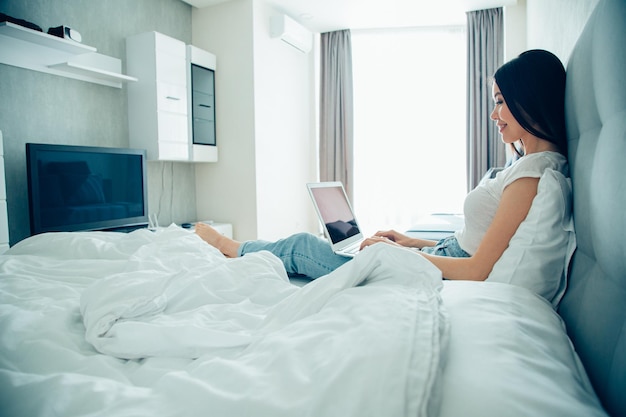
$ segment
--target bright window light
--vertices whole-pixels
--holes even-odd
[[[388,228],[404,231],[424,216],[433,213],[461,213],[466,190],[466,42],[465,27],[430,27],[394,30],[352,31],[354,93],[354,133],[355,149],[354,206],[358,219],[366,233]]]

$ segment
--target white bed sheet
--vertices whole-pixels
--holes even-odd
[[[9,416],[198,416],[202,415],[381,416],[502,417],[532,416],[605,417],[560,319],[547,301],[525,289],[503,283],[443,282],[443,290],[439,274],[417,254],[379,244],[330,275],[300,287],[289,283],[279,262],[266,252],[230,262],[191,233],[175,227],[160,232],[48,234],[29,239],[12,248],[0,261],[0,411]],[[113,355],[146,358],[126,360],[98,352],[86,339],[86,329],[80,309],[81,296],[84,311],[95,328],[93,343]],[[171,282],[186,283],[171,297]]]
[[[191,233],[173,226],[157,233],[142,231],[124,234],[90,232],[40,235],[19,243],[0,259],[0,408],[13,417],[49,415],[78,416],[190,416],[209,415],[301,416],[422,416],[436,414],[439,375],[446,349],[448,326],[440,298],[441,276],[434,267],[412,252],[379,245],[328,276],[300,288],[289,283],[278,261],[266,252],[231,262]],[[124,357],[142,358],[129,360],[100,353],[88,342],[79,303],[83,295],[83,308],[97,348]]]

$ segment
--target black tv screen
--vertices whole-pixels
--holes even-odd
[[[29,203],[31,235],[54,231],[107,230],[130,230],[148,225],[146,150],[27,143],[26,148]]]

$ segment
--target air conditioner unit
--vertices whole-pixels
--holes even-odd
[[[312,33],[307,29],[286,15],[279,15],[271,16],[270,27],[270,36],[274,38],[278,38],[299,50],[307,54],[312,48]]]

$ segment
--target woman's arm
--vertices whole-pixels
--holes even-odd
[[[505,188],[499,205],[493,220],[474,255],[467,258],[456,258],[432,255],[422,253],[421,255],[429,260],[442,271],[443,277],[454,280],[469,280],[484,281],[488,276],[496,263],[508,246],[511,239],[529,212],[533,200],[537,193],[539,178],[524,177],[516,180]]]

